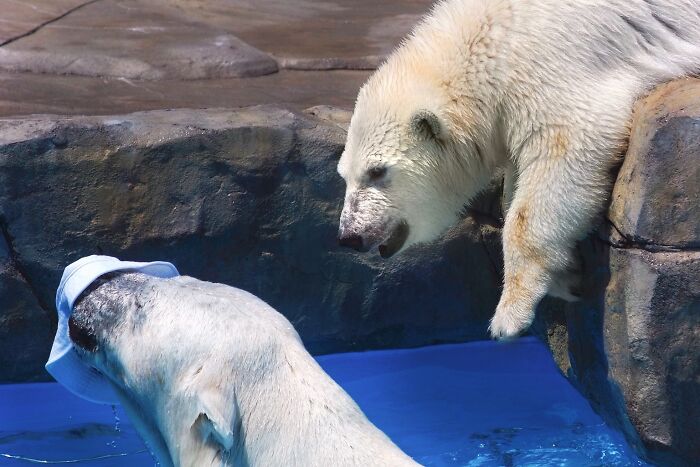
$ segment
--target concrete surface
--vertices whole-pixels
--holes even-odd
[[[360,85],[430,6],[427,0],[354,1],[266,0],[144,0],[36,1],[0,0],[0,116],[40,113],[96,115],[180,107],[237,107],[261,104],[282,104],[299,110],[322,104],[351,108]]]

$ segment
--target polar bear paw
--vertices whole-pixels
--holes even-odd
[[[499,340],[510,340],[515,338],[528,329],[533,320],[533,313],[529,311],[527,312],[519,312],[511,307],[504,306],[500,303],[496,312],[490,323],[489,330],[492,338]]]

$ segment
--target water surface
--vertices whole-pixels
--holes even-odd
[[[546,348],[533,338],[524,338],[509,344],[490,342],[435,346],[410,350],[396,350],[327,355],[318,358],[319,363],[354,398],[370,419],[410,455],[426,466],[615,466],[648,465],[639,460],[617,432],[611,430],[558,372]],[[0,385],[0,466],[24,466],[50,464],[104,467],[151,467],[155,464],[121,409],[89,403],[74,396],[55,383]]]

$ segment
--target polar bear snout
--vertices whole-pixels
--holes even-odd
[[[381,258],[388,258],[392,256],[403,248],[406,242],[410,230],[409,225],[405,220],[401,220],[393,225],[393,226],[390,230],[390,234],[386,241],[380,244],[378,248]]]
[[[405,245],[410,229],[407,221],[396,208],[386,192],[378,187],[366,187],[360,189],[348,190],[340,219],[338,235],[338,244],[342,247],[348,247],[360,252],[367,252],[377,247],[381,256],[387,258],[401,250]]]
[[[338,244],[342,247],[348,247],[361,252],[366,252],[384,240],[386,220],[386,212],[379,207],[384,203],[377,203],[374,199],[377,193],[373,193],[368,190],[356,190],[347,192],[339,223]]]
[[[380,228],[371,229],[363,233],[359,233],[350,229],[343,228],[342,223],[339,230],[338,239],[339,246],[344,247],[348,247],[360,252],[367,252],[375,246],[377,246],[380,256],[384,258],[389,258],[399,251],[404,247],[410,231],[409,225],[404,219],[386,223]]]

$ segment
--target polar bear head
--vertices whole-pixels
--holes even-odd
[[[247,328],[245,314],[236,312],[225,286],[200,282],[188,277],[163,279],[132,272],[119,272],[104,275],[90,286],[77,301],[69,321],[69,334],[78,357],[108,380],[134,425],[162,467],[183,465],[212,466],[233,465],[229,458],[233,443],[233,427],[237,424],[236,391],[241,383],[236,371],[243,349],[251,349],[240,340],[249,338],[236,329]]]
[[[338,165],[338,171],[347,184],[339,231],[339,244],[365,252],[377,246],[381,257],[388,257],[415,243],[432,240],[456,222],[464,206],[489,180],[481,150],[462,123],[453,124],[462,117],[453,113],[452,98],[435,79],[415,71],[420,65],[409,66],[395,58],[380,68],[360,90],[348,132],[346,146]]]

